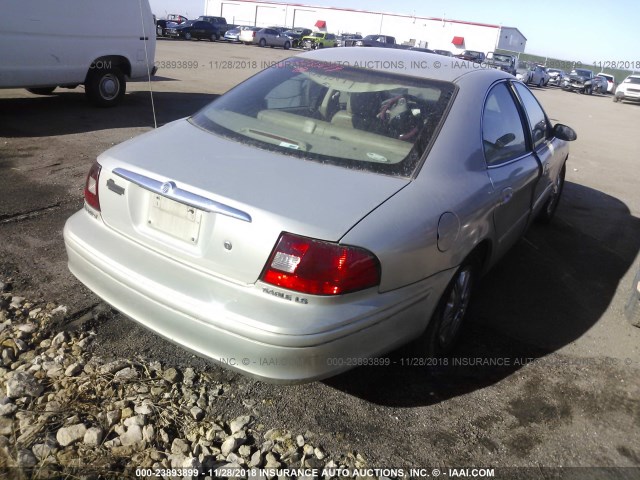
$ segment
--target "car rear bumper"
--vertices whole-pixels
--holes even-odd
[[[372,289],[334,299],[327,297],[310,297],[307,304],[299,304],[293,299],[281,298],[282,293],[259,282],[254,285],[238,285],[189,268],[118,234],[83,210],[70,217],[65,225],[64,232],[69,268],[76,277],[103,299],[125,315],[162,336],[198,354],[254,377],[272,382],[285,383],[305,382],[327,377],[356,366],[364,360],[394,349],[419,335],[425,328],[440,295],[450,280],[453,271],[442,272],[421,282],[394,291],[381,294]],[[207,285],[209,298],[197,298],[202,285]],[[171,282],[175,279],[190,278],[191,282]],[[166,272],[166,277],[158,278],[158,272]]]

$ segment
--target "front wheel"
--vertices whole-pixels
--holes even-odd
[[[217,40],[217,36],[214,34],[212,34],[211,38],[210,36],[210,41],[213,42]]]
[[[114,106],[120,102],[124,96],[126,91],[126,84],[124,74],[117,68],[104,69],[92,68],[89,73],[85,85],[85,92],[91,102],[100,107],[109,107]]]
[[[192,39],[192,35],[188,32],[184,34],[185,41],[186,40],[190,40]]]
[[[540,88],[542,88],[544,85],[544,81],[542,77],[539,81],[537,86]]]
[[[27,91],[33,94],[40,95],[51,95],[55,89],[57,87],[42,87],[38,88],[28,88]]]
[[[542,223],[549,224],[554,217],[562,195],[566,171],[566,167],[564,164],[561,170],[553,185],[551,194],[537,218]]]
[[[443,357],[450,353],[456,343],[462,328],[470,302],[473,288],[480,269],[478,261],[472,257],[464,262],[456,272],[443,294],[423,336],[418,341],[421,352],[428,357]]]
[[[290,49],[291,45],[289,41],[288,41],[284,43],[284,47],[282,47],[286,50]]]

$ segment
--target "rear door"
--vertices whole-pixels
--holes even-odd
[[[495,204],[493,216],[499,254],[504,253],[523,233],[531,216],[532,201],[540,175],[540,165],[535,155],[529,147],[528,132],[526,121],[521,114],[515,94],[507,80],[496,84],[491,88],[485,102],[482,123],[483,146],[488,175],[492,183]]]

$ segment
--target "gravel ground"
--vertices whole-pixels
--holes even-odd
[[[640,478],[640,329],[632,327],[622,314],[637,263],[640,240],[640,193],[637,189],[638,105],[613,103],[608,96],[588,97],[547,88],[533,90],[554,120],[574,126],[580,137],[572,146],[565,193],[555,223],[547,228],[535,226],[484,280],[477,293],[468,328],[455,355],[457,364],[426,366],[403,351],[393,353],[390,367],[362,367],[324,382],[286,387],[261,383],[197,358],[135,325],[103,304],[68,273],[61,232],[65,219],[81,207],[84,176],[95,157],[109,147],[151,129],[150,101],[144,83],[131,83],[124,105],[114,110],[91,109],[81,92],[70,91],[42,99],[20,90],[0,90],[0,281],[5,284],[1,307],[3,369],[0,379],[0,443],[6,468],[18,462],[34,462],[40,472],[45,447],[55,451],[51,471],[77,473],[78,460],[105,476],[126,474],[150,461],[172,465],[170,456],[180,454],[194,462],[246,462],[265,445],[268,431],[281,431],[269,453],[284,466],[299,466],[305,448],[297,445],[298,434],[314,449],[314,457],[325,464],[398,468],[517,467],[516,476],[544,474],[546,467],[601,467],[605,470],[579,470],[578,478]],[[160,41],[158,45],[158,61],[198,60],[199,69],[161,69],[154,85],[159,124],[188,115],[255,71],[250,68],[222,68],[219,58],[259,63],[289,56],[291,52],[217,43]],[[247,416],[252,420],[242,428],[248,438],[237,458],[223,455],[221,446],[232,434],[231,421]],[[36,378],[30,395],[17,396],[10,381],[22,370]],[[119,451],[130,427],[140,427],[143,444]],[[277,452],[272,448],[296,441],[295,451]],[[172,383],[163,375],[174,368],[183,379]],[[122,418],[110,426],[106,414],[118,410]],[[152,414],[135,413],[137,404],[151,405]],[[221,427],[219,436],[206,440],[213,423]],[[64,406],[63,413],[45,409],[56,400]],[[65,374],[75,363],[84,365],[76,375]],[[199,395],[193,406],[183,387]],[[205,413],[199,421],[191,410],[195,405]],[[117,370],[100,371],[109,364],[123,367]],[[325,458],[318,459],[314,448],[322,448]],[[20,329],[27,324],[36,325],[31,333]],[[67,434],[79,437],[66,446]],[[193,386],[184,384],[185,375],[193,380]],[[166,429],[170,442],[159,432]]]

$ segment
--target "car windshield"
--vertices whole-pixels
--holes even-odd
[[[628,77],[625,81],[625,83],[627,83],[640,84],[640,77]]]
[[[314,32],[316,33],[313,33],[309,36],[316,38],[323,38],[324,36],[324,34],[319,32]]]
[[[304,159],[397,176],[411,176],[433,140],[453,95],[456,86],[451,83],[374,71],[333,63],[294,58],[286,60],[250,78],[203,109],[190,119],[194,124],[213,133],[260,148],[279,152]]]

